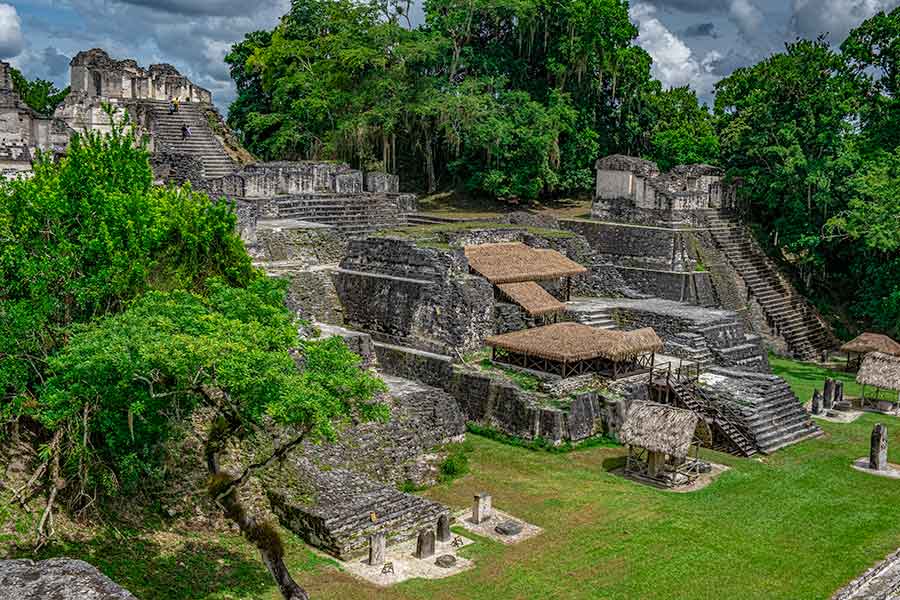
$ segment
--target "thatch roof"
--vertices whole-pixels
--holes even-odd
[[[466,246],[464,250],[471,268],[494,284],[534,281],[542,281],[577,275],[587,272],[586,268],[553,250],[538,250],[519,242],[497,243]]]
[[[622,443],[681,458],[686,457],[692,444],[699,419],[695,412],[657,403],[634,401],[627,412],[625,420],[618,433],[619,439]]]
[[[888,390],[900,391],[900,356],[896,356],[877,352],[867,354],[861,365],[856,379],[858,383]]]
[[[599,358],[620,362],[646,353],[661,351],[664,345],[653,329],[648,328],[632,331],[605,330],[578,323],[565,322],[489,337],[485,342],[488,346],[522,354],[559,362],[574,362]]]
[[[893,355],[900,356],[900,344],[886,335],[867,332],[860,335],[854,339],[841,346],[841,351],[847,353],[866,354],[870,352],[879,352]]]
[[[529,315],[536,316],[564,312],[566,308],[565,304],[556,299],[537,283],[533,282],[519,282],[515,283],[499,284],[498,288],[510,299],[524,308]]]

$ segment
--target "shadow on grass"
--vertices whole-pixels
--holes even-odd
[[[66,557],[83,560],[95,566],[104,574],[142,600],[181,600],[262,598],[274,585],[262,562],[254,559],[249,547],[239,550],[238,544],[246,543],[236,537],[218,540],[200,540],[176,538],[171,547],[167,547],[164,541],[156,541],[123,532],[121,536],[110,529],[84,542],[58,542],[42,549],[38,556],[24,554],[19,557],[40,560],[55,557]],[[164,540],[168,537],[162,532],[158,537]]]
[[[610,472],[616,469],[623,468],[627,461],[626,457],[622,456],[617,456],[608,458],[602,461],[602,466],[605,472]]]

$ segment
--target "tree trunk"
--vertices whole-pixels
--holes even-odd
[[[425,131],[425,145],[426,175],[427,189],[429,194],[435,193],[436,189],[432,135],[429,123]]]
[[[213,425],[206,441],[205,451],[210,478],[209,494],[223,509],[225,516],[237,524],[243,535],[258,548],[262,562],[266,565],[284,600],[309,600],[309,596],[292,578],[283,560],[284,550],[279,533],[271,523],[259,521],[245,510],[238,497],[238,490],[231,475],[221,471],[217,452],[223,447],[231,429],[227,427]]]

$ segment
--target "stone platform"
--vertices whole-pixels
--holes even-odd
[[[574,319],[589,324],[597,319],[597,315],[603,315],[605,320],[623,329],[634,329],[651,326],[664,341],[666,353],[699,363],[703,366],[716,365],[760,372],[769,372],[767,353],[759,336],[749,333],[740,315],[732,311],[708,308],[657,298],[634,299],[626,298],[574,298],[567,306]]]

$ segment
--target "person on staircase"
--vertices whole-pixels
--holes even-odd
[[[174,114],[178,112],[179,106],[179,99],[180,98],[176,97],[172,100],[171,104],[169,114]]]
[[[192,133],[191,128],[187,123],[183,124],[181,130],[182,136],[182,140],[186,140],[186,139],[190,138]]]

